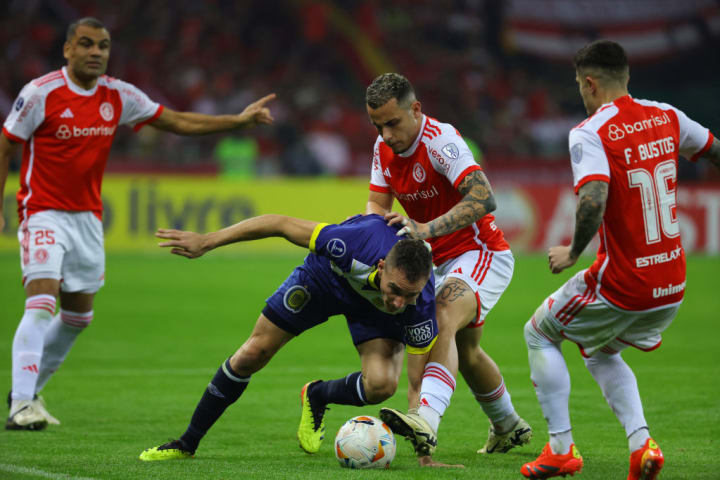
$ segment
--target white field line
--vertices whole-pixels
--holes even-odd
[[[78,477],[67,474],[62,474],[41,470],[36,468],[32,468],[0,463],[0,471],[15,473],[26,475],[33,475],[37,477],[45,478],[53,480],[97,480],[89,477]]]

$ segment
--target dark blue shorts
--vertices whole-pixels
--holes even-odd
[[[317,273],[308,271],[304,265],[296,268],[275,293],[266,300],[267,304],[262,312],[273,324],[290,333],[297,335],[328,320],[329,317],[336,315],[345,315],[354,345],[357,345],[376,338],[388,338],[404,343],[404,327],[397,321],[396,316],[379,311],[366,300],[353,292],[346,291],[335,279],[319,278]],[[326,275],[336,275],[329,271]]]

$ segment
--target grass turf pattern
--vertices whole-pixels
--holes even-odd
[[[291,341],[263,370],[254,376],[246,392],[212,428],[192,460],[144,463],[136,459],[142,450],[178,437],[184,430],[196,404],[220,363],[237,349],[248,336],[265,300],[303,258],[300,248],[297,255],[236,255],[229,249],[195,260],[156,254],[108,254],[107,283],[97,297],[94,322],[79,339],[66,362],[43,391],[50,412],[63,422],[42,432],[0,432],[0,479],[50,478],[137,479],[321,478],[518,479],[522,463],[535,459],[546,441],[546,426],[531,385],[522,328],[541,300],[592,259],[583,256],[577,269],[551,276],[543,256],[518,256],[512,284],[487,319],[482,345],[500,366],[517,411],[534,427],[535,436],[529,445],[502,455],[476,455],[487,437],[487,420],[461,378],[439,432],[438,461],[465,464],[465,470],[420,470],[408,444],[398,438],[398,453],[389,471],[349,471],[339,468],[331,447],[335,433],[346,419],[361,414],[377,415],[380,406],[356,407],[331,406],[326,417],[327,437],[318,455],[306,455],[298,446],[295,436],[299,417],[299,390],[308,380],[339,378],[361,367],[343,319],[337,317]],[[711,479],[720,476],[720,351],[717,324],[720,317],[720,296],[717,291],[720,257],[689,257],[686,299],[661,348],[649,354],[628,349],[624,356],[637,375],[651,433],[667,456],[661,479]],[[570,405],[576,443],[585,461],[582,479],[625,479],[629,456],[624,433],[583,364],[577,348],[566,341],[563,349],[571,371],[572,387]],[[24,308],[17,254],[0,252],[0,385],[9,390],[12,336]],[[405,409],[406,382],[404,373],[396,395],[383,405]]]

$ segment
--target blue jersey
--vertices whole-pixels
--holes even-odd
[[[395,338],[407,345],[409,352],[422,353],[430,349],[437,334],[435,310],[434,279],[432,275],[415,302],[406,306],[402,311],[391,313],[385,309],[377,279],[377,264],[402,237],[395,235],[400,227],[390,227],[380,215],[358,215],[338,224],[318,224],[311,237],[309,248],[311,252],[305,260],[268,301],[268,307],[262,312],[281,328],[296,334],[325,321],[330,315],[341,314],[346,316],[355,344],[377,337]]]

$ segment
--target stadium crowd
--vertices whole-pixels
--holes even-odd
[[[568,62],[551,62],[515,51],[505,31],[510,2],[482,0],[448,0],[418,4],[409,0],[386,2],[347,0],[332,2],[264,2],[168,0],[151,1],[129,0],[119,4],[76,0],[14,1],[0,22],[0,45],[5,53],[0,59],[0,114],[7,116],[15,95],[28,80],[60,67],[66,25],[71,19],[89,15],[101,18],[109,27],[114,43],[108,74],[133,83],[157,101],[172,108],[212,114],[239,111],[252,100],[272,91],[279,93],[273,108],[277,124],[253,138],[212,136],[200,139],[161,135],[147,128],[137,135],[128,129],[119,129],[110,160],[109,170],[158,169],[211,169],[239,175],[367,175],[371,164],[367,155],[375,134],[363,106],[364,86],[381,71],[400,71],[410,79],[423,97],[425,110],[456,125],[464,137],[477,144],[490,165],[538,163],[566,166],[567,131],[585,117],[574,83],[566,81],[573,68]],[[634,89],[640,97],[655,80],[652,65],[640,65],[633,71]],[[672,61],[677,73],[696,56],[686,54],[658,60]],[[703,177],[705,167],[686,166],[686,177]]]

